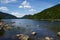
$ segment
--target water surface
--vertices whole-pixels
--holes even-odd
[[[47,36],[50,37],[52,37],[56,40],[60,40],[58,36],[57,37],[57,32],[59,32],[60,30],[58,31],[57,31],[59,27],[60,29],[60,22],[55,22],[47,21],[43,21],[39,20],[41,21],[37,20],[25,19],[2,19],[8,24],[10,24],[10,22],[16,22],[14,24],[14,28],[10,30],[5,30],[2,35],[1,37],[0,35],[0,40],[19,40],[15,37],[17,33],[18,34],[24,34],[29,36],[35,40],[35,39],[39,38],[43,38]],[[31,34],[33,31],[38,33],[37,34],[36,36],[31,35]],[[54,30],[52,30],[53,28]],[[20,28],[19,29],[19,27],[20,27]],[[55,28],[56,27],[58,28]],[[57,30],[55,30],[55,29],[56,29]]]

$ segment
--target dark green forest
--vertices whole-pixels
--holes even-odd
[[[13,19],[18,18],[10,14],[2,12],[0,12],[0,19]]]
[[[23,17],[21,18],[25,18],[34,19],[60,19],[60,4],[58,4],[54,6],[46,9],[41,12],[39,12],[33,15],[26,15]]]

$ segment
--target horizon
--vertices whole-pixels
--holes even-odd
[[[0,0],[0,11],[10,14],[11,14],[17,17],[22,17],[22,16],[31,14],[32,15],[39,12],[43,11],[43,10],[51,7],[57,4],[60,4],[60,0],[49,0],[51,1],[47,0],[48,1],[44,0]]]

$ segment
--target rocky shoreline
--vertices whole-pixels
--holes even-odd
[[[4,22],[5,21],[0,21],[0,29],[1,27],[0,32],[1,34],[2,28],[4,29],[8,29],[9,30],[13,28],[14,27],[14,23],[16,22],[11,22],[11,24],[9,25]],[[29,35],[23,34],[16,34],[17,39],[22,40],[31,40],[33,39],[28,36]],[[56,40],[52,37],[51,37],[45,36],[47,37],[35,39],[38,40]],[[37,33],[38,32],[34,32],[30,33],[31,35],[35,36]],[[60,37],[60,32],[57,32],[57,36]]]

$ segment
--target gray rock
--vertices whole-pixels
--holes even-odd
[[[30,33],[33,35],[34,35],[38,34],[35,32]]]
[[[51,37],[45,37],[45,40],[55,40]]]
[[[58,32],[57,35],[60,36],[60,32]]]
[[[15,35],[19,38],[17,39],[24,40],[28,40],[29,38],[29,36],[28,35],[20,34]]]

